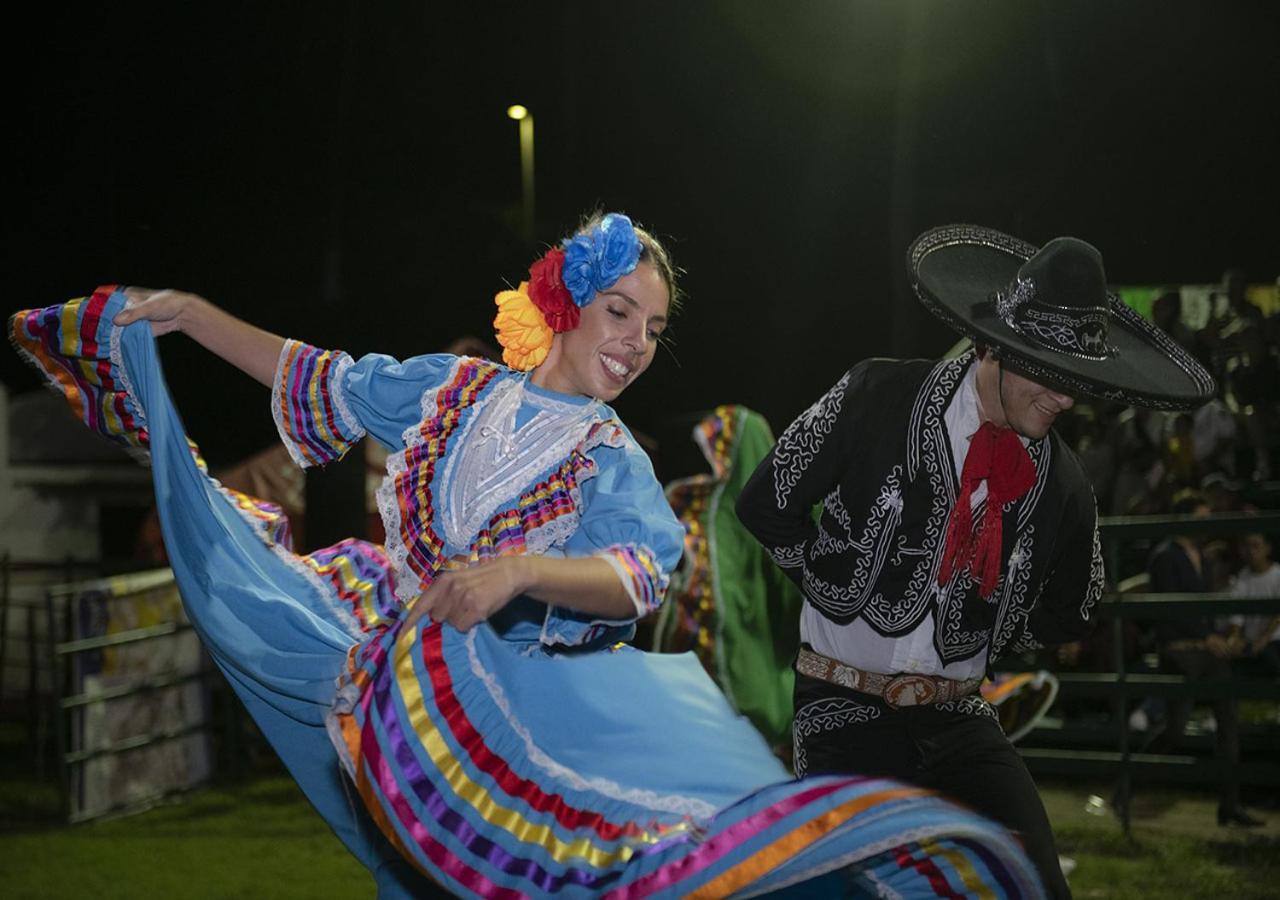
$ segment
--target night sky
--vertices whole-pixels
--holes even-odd
[[[1280,18],[1268,3],[960,2],[684,2],[676,3],[458,4],[407,2],[41,5],[29,26],[10,25],[5,67],[11,117],[7,197],[9,310],[57,302],[111,281],[192,289],[264,327],[314,343],[404,356],[437,350],[463,333],[490,337],[493,293],[522,279],[531,260],[594,206],[623,211],[670,239],[688,297],[668,352],[617,405],[627,423],[671,441],[684,441],[693,413],[725,401],[752,405],[780,429],[856,360],[872,355],[938,355],[952,340],[910,298],[903,258],[912,236],[930,226],[965,220],[1000,228],[1037,243],[1069,233],[1099,245],[1115,284],[1210,283],[1229,265],[1243,266],[1255,282],[1279,274]],[[179,337],[162,341],[166,369],[189,429],[213,464],[231,462],[274,439],[263,391]],[[517,129],[503,111],[517,101],[535,113],[538,244],[522,240]],[[0,375],[16,391],[37,385],[12,352],[1,354]]]

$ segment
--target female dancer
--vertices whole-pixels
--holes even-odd
[[[352,852],[374,872],[381,896],[421,896],[437,890],[486,896],[722,896],[784,889],[817,891],[823,896],[867,893],[1037,895],[1034,872],[1006,831],[917,789],[882,780],[837,777],[793,783],[756,732],[734,714],[692,655],[654,656],[623,645],[635,619],[658,608],[683,538],[646,458],[607,404],[649,367],[676,293],[674,272],[663,246],[620,214],[594,218],[532,265],[529,281],[499,295],[498,329],[508,367],[468,357],[352,358],[265,333],[186,293],[107,287],[82,300],[13,317],[12,340],[53,382],[90,426],[150,455],[167,547],[190,617],[214,658],[307,795]],[[274,511],[209,480],[172,407],[156,358],[153,335],[179,330],[272,388],[272,407],[284,441],[299,464],[326,463],[369,433],[391,450],[378,504],[386,526],[386,550],[352,540],[305,557],[288,552]]]

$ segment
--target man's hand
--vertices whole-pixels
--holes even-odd
[[[429,615],[433,621],[449,624],[461,631],[466,631],[478,623],[487,619],[525,590],[525,560],[521,557],[502,557],[463,569],[441,572],[427,589],[412,603],[404,628],[412,628],[425,615]]]
[[[1205,639],[1206,649],[1213,655],[1220,658],[1228,658],[1232,655],[1231,646],[1227,638],[1219,634],[1210,634]]]

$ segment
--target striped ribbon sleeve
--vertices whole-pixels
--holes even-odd
[[[144,411],[122,364],[120,343],[124,329],[114,325],[112,319],[126,306],[125,292],[113,284],[99,287],[92,295],[46,308],[20,311],[9,319],[9,337],[18,354],[42,373],[54,390],[61,394],[76,416],[90,429],[118,443],[141,461],[146,460],[150,440]]]
[[[656,553],[640,544],[612,545],[598,555],[613,567],[633,603],[638,618],[654,612],[661,606],[669,581],[669,576],[659,564]]]
[[[351,412],[344,395],[344,376],[354,363],[345,352],[325,350],[294,340],[287,340],[282,350],[273,383],[272,410],[280,437],[294,462],[301,467],[321,465],[340,458],[365,435],[365,429]]]

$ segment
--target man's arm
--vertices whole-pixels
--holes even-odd
[[[1036,646],[1047,646],[1079,640],[1089,634],[1096,624],[1097,605],[1104,591],[1105,575],[1097,522],[1096,504],[1089,489],[1083,486],[1083,495],[1075,498],[1075,515],[1068,512],[1057,540],[1066,542],[1041,588],[1041,592],[1028,617],[1027,635]]]
[[[741,522],[765,548],[780,567],[797,583],[802,584],[807,549],[817,534],[812,508],[829,493],[852,463],[849,435],[854,428],[855,410],[866,362],[847,373],[824,395],[789,426],[751,476],[738,498],[736,512]]]

